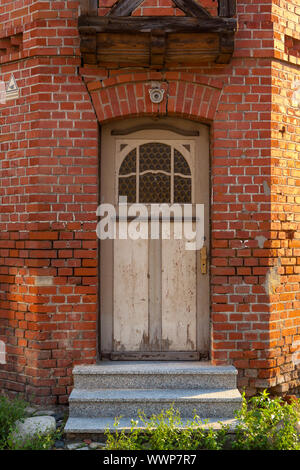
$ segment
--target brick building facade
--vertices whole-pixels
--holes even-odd
[[[0,240],[0,338],[6,345],[6,365],[0,365],[0,390],[21,394],[38,403],[65,403],[72,388],[72,369],[74,364],[92,364],[99,360],[99,244],[96,234],[96,211],[99,201],[99,172],[101,124],[130,117],[165,116],[182,118],[208,124],[210,128],[211,180],[210,322],[210,359],[213,364],[233,364],[239,370],[239,387],[250,395],[265,387],[281,394],[299,388],[300,336],[300,205],[300,102],[296,102],[300,80],[300,5],[298,0],[237,0],[236,13],[238,27],[234,41],[234,53],[229,63],[208,62],[188,67],[100,66],[84,63],[80,46],[78,19],[83,2],[62,0],[0,0],[0,79],[7,83],[13,73],[20,91],[19,98],[0,105],[1,205]],[[169,0],[146,0],[133,11],[132,16],[185,16],[184,12]],[[152,81],[159,82],[165,90],[166,99],[161,104],[152,104],[148,92]],[[98,16],[106,16],[116,0],[98,0]],[[214,16],[218,16],[218,1],[202,0],[201,4]]]

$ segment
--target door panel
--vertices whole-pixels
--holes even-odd
[[[171,240],[162,240],[162,336],[163,350],[178,351],[194,351],[197,349],[196,344],[196,252],[185,250],[185,239],[179,240],[169,239]]]
[[[148,342],[148,279],[147,275],[148,269],[148,240],[114,240],[114,310],[113,319],[114,351],[135,351],[144,350]]]

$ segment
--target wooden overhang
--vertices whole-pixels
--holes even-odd
[[[103,17],[87,15],[79,16],[79,30],[81,38],[81,51],[84,64],[91,64],[111,68],[135,66],[157,69],[187,66],[195,66],[202,63],[213,62],[223,64],[230,62],[234,49],[234,38],[237,27],[236,19],[229,16],[235,15],[235,0],[219,0],[219,17],[213,17],[194,0],[173,0],[174,4],[189,16],[154,16],[146,17],[130,16],[133,11],[141,4],[143,0],[119,0],[110,11],[108,15]]]

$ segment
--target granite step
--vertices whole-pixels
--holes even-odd
[[[80,436],[85,437],[92,437],[96,440],[103,437],[106,431],[109,430],[110,432],[123,431],[128,434],[132,428],[131,418],[120,418],[117,424],[115,418],[109,417],[87,418],[89,417],[70,417],[67,422],[64,431],[69,438]],[[222,418],[203,418],[201,426],[202,428],[207,429],[211,428],[215,430],[220,429],[222,425],[228,426],[229,433],[233,433],[237,424],[237,419],[220,417]],[[182,426],[179,426],[179,429],[184,429],[193,419],[192,415],[191,417],[182,419]],[[134,428],[145,429],[144,423],[139,420],[134,424]]]
[[[236,410],[240,408],[242,399],[238,389],[161,389],[104,389],[94,390],[74,389],[69,397],[70,413],[70,417],[100,418],[104,416],[113,418],[121,416],[134,419],[138,418],[138,411],[142,410],[148,418],[153,414],[158,414],[163,410],[167,410],[173,405],[176,410],[179,410],[182,418],[192,417],[196,414],[201,418],[214,418],[222,416],[224,418],[234,418]]]
[[[237,370],[231,366],[214,366],[207,362],[150,362],[152,361],[138,362],[104,361],[96,365],[80,366],[76,366],[73,371],[75,389],[89,390],[106,389],[179,389],[183,388],[192,389],[226,389],[230,390],[236,388]]]

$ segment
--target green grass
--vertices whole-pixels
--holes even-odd
[[[143,413],[139,414],[139,422],[132,420],[130,432],[126,433],[122,431],[106,431],[106,450],[220,450],[224,449],[247,450],[300,450],[300,441],[296,426],[300,418],[300,401],[289,404],[279,398],[270,398],[269,393],[265,391],[247,401],[244,395],[241,409],[236,415],[238,423],[234,434],[229,437],[227,426],[220,425],[220,429],[203,428],[203,423],[197,415],[187,423],[183,423],[179,413],[173,407],[148,419]],[[16,429],[16,421],[23,421],[26,417],[26,408],[28,404],[21,400],[11,400],[0,395],[0,450],[47,450],[52,449],[57,439],[61,439],[64,425],[58,430],[44,434],[37,433],[32,437],[24,439],[13,438],[13,434]],[[142,425],[142,429],[137,427],[137,423]],[[117,427],[118,419],[115,424]]]
[[[224,427],[217,431],[212,429],[207,431],[202,429],[199,417],[195,416],[194,419],[183,425],[179,412],[174,410],[173,406],[169,410],[163,411],[158,415],[153,415],[149,420],[140,412],[139,418],[145,429],[136,429],[137,421],[132,421],[131,431],[128,433],[116,431],[112,433],[110,431],[106,431],[107,444],[105,449],[112,450],[192,450],[201,449],[218,450],[222,449],[225,444],[228,428]],[[118,419],[114,425],[118,426]]]
[[[11,400],[4,396],[0,396],[0,450],[48,450],[53,447],[56,439],[60,439],[63,433],[63,429],[58,430],[44,434],[37,433],[33,436],[24,439],[13,437],[17,421],[24,421],[27,416],[26,411],[28,404],[22,400],[17,399]]]
[[[271,399],[266,391],[247,401],[244,395],[242,409],[235,415],[239,423],[236,428],[236,432],[230,439],[228,433],[228,427],[221,425],[221,429],[217,430],[209,429],[203,429],[201,420],[196,416],[182,429],[177,429],[183,426],[179,413],[172,408],[148,419],[141,413],[139,418],[145,429],[137,429],[137,421],[132,421],[131,431],[127,433],[118,431],[112,432],[106,430],[107,449],[112,450],[199,450],[203,449],[210,450],[234,449],[239,450],[300,450],[300,440],[295,427],[300,418],[299,411],[299,403],[288,404],[279,398]],[[118,419],[114,425],[118,426]]]
[[[9,437],[15,428],[15,423],[19,420],[23,421],[26,416],[26,404],[24,401],[16,399],[14,400],[10,400],[4,396],[0,396],[0,449],[6,449],[8,444],[7,442]]]
[[[61,438],[62,432],[59,430],[58,430],[43,434],[37,433],[32,436],[25,439],[13,439],[10,435],[7,440],[7,449],[10,450],[51,450],[54,445],[56,440]]]
[[[271,399],[265,390],[260,395],[253,397],[247,402],[244,396],[241,412],[237,412],[237,417],[240,421],[237,430],[235,440],[232,448],[240,450],[300,450],[300,440],[296,427],[297,423],[300,419],[300,402],[289,404],[285,402],[279,397]]]

